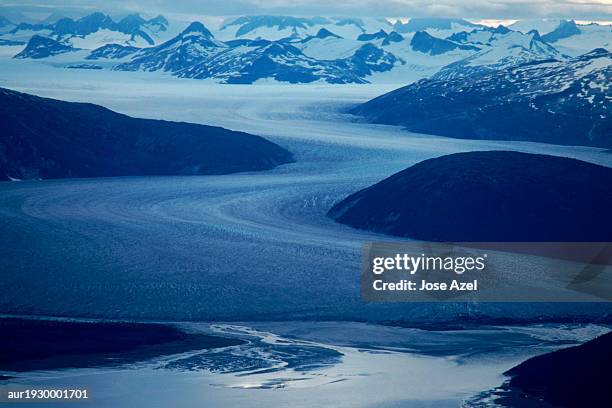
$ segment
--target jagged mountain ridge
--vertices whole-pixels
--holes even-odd
[[[366,44],[358,48],[351,57],[335,60],[320,60],[304,55],[301,50],[288,41],[245,40],[228,43],[216,40],[212,33],[201,23],[195,22],[173,39],[156,47],[145,49],[136,53],[131,61],[117,65],[114,69],[130,71],[140,70],[149,71],[161,70],[172,73],[178,77],[199,79],[214,78],[226,83],[252,83],[260,79],[271,78],[279,81],[295,83],[307,83],[321,80],[330,83],[367,83],[365,77],[375,71],[389,70],[399,61],[395,56],[370,44]]]
[[[149,45],[153,45],[156,43],[155,38],[158,34],[167,30],[168,22],[166,18],[160,15],[154,18],[147,20],[136,14],[131,14],[126,16],[119,21],[115,21],[109,16],[100,12],[95,12],[76,20],[67,17],[61,18],[55,22],[51,23],[40,23],[36,24],[24,23],[20,23],[11,30],[10,34],[17,35],[23,31],[27,31],[38,32],[42,35],[52,38],[58,41],[71,42],[69,41],[81,39],[104,30],[125,34],[125,42],[131,44],[142,41]]]
[[[134,54],[131,60],[118,65],[113,69],[132,71],[150,71],[163,70],[179,77],[205,79],[211,78],[227,83],[250,83],[265,78],[295,83],[322,81],[330,83],[363,83],[370,82],[365,77],[375,72],[385,72],[414,59],[412,53],[418,52],[432,56],[456,54],[445,63],[462,61],[463,65],[491,65],[490,60],[508,66],[520,63],[560,57],[560,53],[533,33],[525,34],[500,27],[491,30],[478,28],[470,32],[454,36],[455,40],[437,38],[422,30],[413,34],[410,41],[395,31],[388,33],[381,29],[377,32],[361,34],[354,39],[346,39],[329,30],[320,29],[316,35],[303,38],[287,38],[279,40],[243,39],[223,42],[215,38],[212,32],[201,23],[195,22],[176,37],[158,46],[144,49]],[[477,29],[486,34],[486,42],[471,39],[480,34]],[[330,54],[321,48],[337,50],[337,55]]]
[[[120,65],[115,68],[118,70],[124,70],[131,71],[138,70],[151,71],[160,70],[176,73],[180,71],[190,64],[198,64],[203,62],[207,58],[217,53],[222,49],[229,48],[226,44],[216,40],[212,34],[202,23],[194,22],[189,25],[186,29],[177,36],[170,40],[155,47],[143,49],[134,55],[132,61]]]
[[[478,51],[469,57],[453,63],[441,69],[438,74],[438,79],[473,75],[484,68],[495,70],[526,63],[549,60],[563,60],[567,58],[553,46],[543,41],[537,31],[531,31],[525,34],[520,32],[510,30],[502,25],[496,28],[483,28],[465,32],[457,33],[449,37],[449,40],[469,46],[477,47]]]
[[[163,27],[168,21],[162,16],[147,20],[137,15],[126,16],[117,23],[102,13],[95,13],[78,20],[61,18],[38,24],[39,28],[54,27],[65,37],[43,30],[38,35],[57,42],[37,40],[27,51],[19,53],[19,58],[48,58],[79,49],[91,50],[88,55],[83,52],[67,54],[58,66],[75,66],[93,60],[108,60],[100,65],[107,69],[138,71],[167,71],[178,77],[208,79],[229,83],[247,83],[264,78],[291,82],[366,83],[390,77],[394,82],[409,83],[435,74],[451,76],[471,75],[483,67],[495,70],[535,61],[567,59],[566,51],[573,46],[569,55],[574,55],[581,45],[576,45],[583,36],[590,35],[596,44],[607,44],[608,31],[601,25],[576,25],[580,33],[562,37],[553,44],[544,41],[558,29],[541,36],[535,29],[528,32],[515,31],[503,26],[488,27],[458,19],[411,19],[406,22],[398,21],[393,24],[375,19],[345,19],[328,17],[249,16],[236,18],[221,25],[208,27],[196,21],[181,33],[174,24],[166,34],[166,41],[152,46],[147,42],[136,44],[105,29],[88,34],[102,26],[119,25],[123,31],[132,32],[144,22]],[[5,36],[0,34],[0,46],[19,46],[20,42]],[[77,32],[85,37],[73,36]],[[558,43],[563,52],[556,48]]]
[[[25,48],[13,57],[17,59],[26,59],[24,58],[39,59],[55,55],[61,54],[78,50],[70,45],[45,37],[37,35],[34,35],[28,42]]]

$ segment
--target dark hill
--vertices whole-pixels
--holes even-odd
[[[612,169],[573,159],[506,151],[485,151],[453,154],[423,161],[376,184],[351,195],[334,206],[327,214],[340,222],[356,228],[429,241],[483,242],[524,241],[612,241],[612,217],[609,212],[612,207]]]
[[[216,127],[187,123],[133,118],[93,104],[67,102],[35,96],[0,88],[0,180],[17,179],[143,175],[177,175],[216,174],[269,169],[292,160],[292,155],[286,150],[275,144],[257,136]]]
[[[609,406],[610,369],[612,368],[612,333],[608,333],[581,345],[568,348],[532,358],[506,372],[512,378],[503,388],[502,398],[496,402],[508,407],[527,406],[543,406],[542,401],[550,406],[571,407],[600,407]]]

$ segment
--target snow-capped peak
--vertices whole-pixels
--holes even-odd
[[[194,21],[184,30],[179,34],[183,37],[191,36],[195,35],[199,36],[201,35],[207,38],[214,38],[213,34],[200,22]]]

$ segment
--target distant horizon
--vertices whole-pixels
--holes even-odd
[[[286,16],[300,18],[311,18],[320,17],[329,18],[348,17],[343,15],[325,14],[271,14],[253,13],[220,15],[212,14],[191,14],[168,12],[159,12],[132,10],[112,11],[101,9],[88,9],[63,11],[59,10],[51,10],[31,12],[19,12],[27,19],[20,21],[15,21],[10,18],[11,12],[4,13],[6,9],[0,9],[0,15],[9,19],[12,23],[33,22],[42,22],[54,16],[58,18],[65,17],[77,19],[96,12],[101,12],[115,18],[122,18],[131,14],[138,14],[148,19],[160,15],[178,21],[190,22],[215,19],[219,23],[233,18],[257,16]],[[514,18],[475,18],[455,16],[374,16],[370,17],[356,16],[361,19],[368,18],[386,20],[393,25],[398,21],[405,23],[413,19],[462,19],[474,24],[492,27],[502,25],[508,27],[520,21],[545,21],[572,20],[579,25],[597,24],[602,25],[612,25],[612,20],[578,19],[568,17]]]
[[[154,2],[138,0],[133,0],[128,3],[118,0],[109,0],[102,2],[95,0],[49,0],[29,2],[19,2],[0,0],[0,14],[10,19],[21,16],[23,20],[40,21],[54,15],[64,15],[68,17],[74,17],[100,11],[110,15],[119,15],[137,13],[145,15],[154,15],[161,14],[177,20],[195,19],[199,16],[222,18],[262,15],[306,17],[319,16],[365,18],[369,17],[390,19],[429,18],[461,18],[486,25],[494,25],[523,20],[556,20],[561,19],[574,20],[579,23],[594,23],[612,25],[612,0],[595,0],[587,2],[542,0],[530,3],[507,0],[500,0],[493,2],[482,0],[439,1],[435,2],[423,0],[348,0],[339,4],[316,0],[234,0],[178,1],[158,0]]]

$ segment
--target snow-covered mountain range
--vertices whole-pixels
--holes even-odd
[[[612,70],[612,54],[601,48],[581,56],[560,61],[555,59],[527,62],[512,66],[494,69],[488,66],[469,67],[469,75],[460,74],[467,68],[464,64],[456,63],[443,69],[433,76],[381,96],[353,109],[352,113],[364,116],[377,123],[401,125],[413,131],[462,138],[517,140],[525,140],[570,145],[582,145],[612,148],[612,121],[610,117]]]
[[[376,18],[262,16],[242,16],[221,21],[185,22],[169,20],[163,16],[148,18],[135,14],[115,19],[102,13],[97,12],[78,19],[63,17],[38,23],[14,23],[5,18],[0,20],[0,47],[14,51],[13,57],[20,59],[48,59],[58,66],[71,68],[92,65],[87,61],[96,60],[99,68],[126,71],[159,71],[183,78],[206,79],[223,83],[252,83],[260,80],[299,83],[325,82],[335,84],[381,82],[405,84],[435,75],[462,76],[483,68],[497,70],[520,64],[545,61],[567,61],[598,48],[610,49],[612,30],[610,26],[593,24],[580,25],[572,21],[561,20],[544,25],[534,21],[518,22],[509,27],[490,27],[459,19],[435,18],[418,18],[394,21]]]
[[[45,22],[36,24],[26,23],[13,24],[6,19],[3,25],[4,31],[2,38],[26,41],[34,35],[47,37],[80,48],[86,48],[108,43],[119,43],[142,46],[150,46],[163,39],[169,23],[166,18],[160,15],[150,19],[145,19],[137,14],[130,14],[117,21],[105,14],[96,12],[76,20],[66,17],[61,18],[53,22]]]
[[[228,83],[251,83],[260,79],[269,78],[292,83],[307,83],[321,80],[331,83],[361,83],[366,82],[364,78],[373,72],[390,70],[399,60],[392,54],[370,43],[362,44],[349,56],[332,60],[317,59],[304,54],[301,49],[303,44],[322,38],[329,38],[329,34],[320,31],[318,36],[308,37],[303,41],[281,40],[277,41],[244,39],[225,42],[218,41],[202,23],[194,22],[187,29],[171,40],[158,46],[137,51],[129,61],[116,65],[113,69],[132,71],[140,70],[149,71],[164,70],[180,77],[203,79],[212,78]]]

